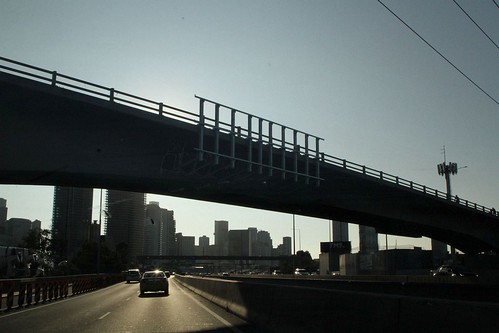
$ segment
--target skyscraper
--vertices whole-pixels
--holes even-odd
[[[291,247],[292,242],[292,238],[288,236],[284,237],[283,238],[283,248],[282,255],[285,255],[290,256],[292,253],[292,245]]]
[[[270,236],[270,233],[266,231],[260,230],[257,234],[257,245],[256,252],[253,254],[256,256],[271,256],[272,254],[272,240]]]
[[[249,255],[251,256],[255,256],[257,251],[257,228],[253,227],[250,227],[249,229],[248,227],[249,246]]]
[[[230,256],[250,256],[250,233],[248,229],[245,230],[229,230],[229,244],[228,251]]]
[[[92,222],[93,189],[89,188],[81,188],[56,186],[54,189],[53,206],[52,227],[52,237],[54,245],[62,259],[73,259],[82,248],[85,241],[89,241],[88,234],[89,227]]]
[[[146,195],[142,193],[131,192],[115,190],[108,190],[106,200],[106,241],[114,251],[115,248],[126,248],[128,257],[128,264],[137,264],[137,256],[143,255],[144,237],[145,205]]]
[[[229,255],[228,254],[229,231],[228,228],[228,221],[220,220],[216,220],[215,223],[215,230],[214,235],[215,239],[216,255],[223,256]]]
[[[348,223],[339,221],[334,221],[332,222],[333,226],[333,242],[347,241],[349,240],[348,227]]]
[[[199,237],[199,251],[198,255],[209,255],[209,251],[210,247],[209,242],[209,237],[208,237],[205,235],[201,236],[203,237]]]
[[[182,233],[176,233],[175,238],[176,236],[176,244],[177,252],[176,254],[180,256],[191,256],[195,255],[195,237],[193,236],[185,236],[184,237]]]
[[[373,227],[363,225],[359,225],[359,241],[360,253],[365,254],[370,254],[374,253],[378,251],[378,235],[375,228]]]
[[[7,200],[2,198],[0,198],[0,243],[3,235],[6,236],[7,230],[6,224],[7,218],[7,210],[8,212],[7,204]]]
[[[7,219],[7,200],[2,198],[0,198],[0,227],[4,225],[2,224],[5,223]]]
[[[144,255],[175,255],[175,228],[174,212],[160,207],[158,202],[153,201],[146,205],[146,217],[144,223]]]

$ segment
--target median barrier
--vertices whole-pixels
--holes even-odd
[[[489,302],[477,302],[418,297],[366,292],[335,290],[328,289],[235,281],[206,277],[176,276],[177,281],[202,296],[251,323],[261,326],[272,332],[361,332],[460,332],[467,331],[496,332],[499,327],[499,303]]]

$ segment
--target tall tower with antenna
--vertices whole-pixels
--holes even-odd
[[[450,174],[454,175],[458,173],[458,168],[457,163],[449,162],[448,164],[446,161],[446,157],[445,146],[443,146],[443,148],[444,162],[437,165],[437,168],[438,174],[444,176],[446,181],[447,195],[447,199],[450,200],[452,195],[451,193],[451,189]]]
[[[457,163],[451,162],[447,163],[446,158],[445,144],[443,147],[444,162],[437,165],[438,174],[444,176],[446,181],[447,195],[447,200],[451,201],[452,199],[451,184],[450,179],[450,175],[454,175],[458,173],[458,168]],[[451,246],[451,253],[454,259],[455,253],[455,248]],[[456,202],[459,203],[457,195],[456,197]],[[432,239],[432,250],[434,242]],[[467,166],[461,167],[466,168]],[[435,257],[435,250],[434,255]]]

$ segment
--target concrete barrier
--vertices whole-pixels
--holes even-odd
[[[499,328],[499,303],[456,301],[439,299],[411,297],[373,293],[322,289],[236,281],[213,278],[203,278],[187,276],[176,276],[177,281],[216,304],[250,322],[265,328],[272,332],[428,332],[497,332]]]

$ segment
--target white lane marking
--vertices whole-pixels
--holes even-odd
[[[112,312],[108,312],[106,313],[97,319],[99,319],[100,320],[104,318],[110,314]]]
[[[226,327],[230,328],[233,332],[240,333],[245,333],[236,327],[232,326],[229,322],[212,311],[193,297],[193,296],[186,292],[183,288],[178,286],[177,282],[174,282],[177,286],[179,290],[180,290],[186,295],[190,298],[201,307],[215,318],[225,325]]]

